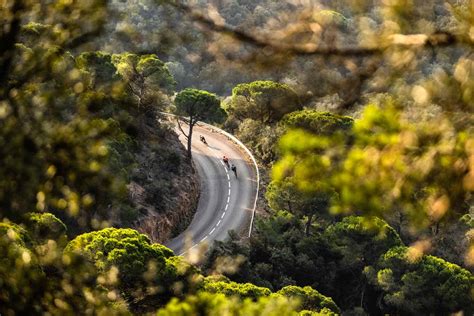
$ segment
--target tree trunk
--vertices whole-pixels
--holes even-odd
[[[305,232],[306,236],[309,236],[310,229],[313,216],[313,214],[309,214],[311,215],[308,215],[308,220],[307,220]]]
[[[397,233],[401,236],[401,232],[403,220],[403,215],[401,211],[399,211],[399,216],[398,220],[399,218],[398,224],[396,228]]]
[[[193,158],[192,157],[191,149],[192,143],[192,135],[194,123],[192,117],[190,117],[189,124],[189,130],[187,140],[187,154],[189,159]]]
[[[433,225],[432,226],[432,234],[435,236],[437,236],[439,232],[440,226],[440,222],[438,221]]]

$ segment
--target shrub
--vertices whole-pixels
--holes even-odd
[[[295,286],[287,286],[276,292],[290,298],[298,298],[301,302],[301,309],[306,310],[316,311],[329,310],[335,313],[341,313],[339,308],[330,297],[324,296],[314,289],[308,286],[303,287]]]

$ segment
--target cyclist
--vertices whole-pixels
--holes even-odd
[[[227,167],[228,169],[229,167],[229,160],[224,154],[223,159],[223,161]]]
[[[207,142],[204,136],[200,135],[200,141],[207,145]]]
[[[237,170],[235,165],[233,164],[232,163],[231,170],[234,172],[235,176],[236,178],[237,176]]]

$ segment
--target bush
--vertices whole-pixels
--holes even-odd
[[[329,135],[338,131],[347,131],[352,128],[354,120],[348,116],[344,116],[327,112],[323,112],[315,110],[306,109],[288,114],[282,119],[281,123],[286,129],[295,128],[300,128],[318,135]]]
[[[298,298],[301,302],[301,309],[306,310],[316,311],[320,311],[324,309],[332,311],[334,313],[341,313],[339,308],[330,297],[325,296],[319,293],[319,292],[308,286],[303,287],[295,286],[287,286],[276,292],[289,298]]]
[[[256,300],[261,297],[266,296],[270,296],[271,292],[268,288],[260,287],[250,283],[243,284],[230,281],[215,281],[211,279],[206,278],[202,290],[211,293],[221,293],[227,296],[237,296],[242,299],[246,298],[250,298]]]
[[[111,273],[114,269],[118,269],[118,274],[119,288],[124,291],[125,295],[128,299],[135,295],[134,292],[140,292],[149,287],[159,287],[156,294],[160,294],[165,297],[168,296],[175,282],[179,282],[182,269],[181,263],[174,259],[173,252],[169,249],[161,245],[151,243],[148,237],[131,229],[125,229],[107,228],[102,230],[84,234],[77,237],[68,244],[65,250],[65,254],[76,253],[85,256],[89,261],[93,262],[100,272],[105,273]],[[137,296],[142,299],[143,293]]]

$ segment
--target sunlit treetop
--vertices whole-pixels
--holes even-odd
[[[200,120],[212,122],[217,121],[222,118],[222,111],[220,107],[220,101],[217,95],[211,93],[206,91],[192,88],[188,88],[181,91],[177,94],[175,99],[176,111],[177,114],[192,118],[194,120]]]
[[[166,259],[173,255],[173,252],[167,248],[158,244],[152,244],[147,236],[139,233],[131,229],[122,229],[108,228],[100,231],[96,231],[80,235],[70,242],[65,250],[67,252],[77,252],[83,254],[94,262],[99,269],[106,270],[115,264],[120,264],[119,267],[122,268],[121,274],[124,278],[128,278],[137,273],[143,272],[146,268],[147,261],[152,259],[160,264],[164,264]],[[137,266],[138,263],[143,266]]]
[[[219,293],[223,294],[227,296],[236,296],[242,299],[246,298],[250,298],[256,300],[261,297],[270,296],[271,292],[268,288],[260,287],[250,283],[241,284],[239,283],[227,281],[219,281],[209,280],[208,282],[206,278],[202,291],[213,293]]]
[[[169,94],[174,92],[176,83],[165,64],[154,54],[140,55],[129,53],[125,53],[121,54],[114,54],[112,57],[112,61],[117,69],[117,73],[121,75],[129,85],[129,87],[135,95],[140,98],[145,93],[145,89],[159,90],[160,89]]]
[[[338,131],[346,131],[351,130],[353,123],[353,118],[332,113],[319,111],[311,109],[304,109],[306,110],[297,111],[287,114],[282,118],[281,123],[286,129],[301,129],[320,135],[329,135]]]
[[[294,286],[287,286],[280,289],[277,293],[290,298],[295,298],[300,300],[300,308],[303,310],[319,311],[324,310],[335,313],[336,314],[341,312],[339,308],[330,297],[325,296],[321,294],[317,291],[308,286],[304,287]]]
[[[260,121],[263,123],[274,123],[281,119],[286,114],[302,108],[298,95],[292,88],[285,84],[279,83],[272,81],[254,81],[256,82],[245,83],[237,85],[232,91],[232,96],[227,111],[232,115],[241,120],[248,118]]]

